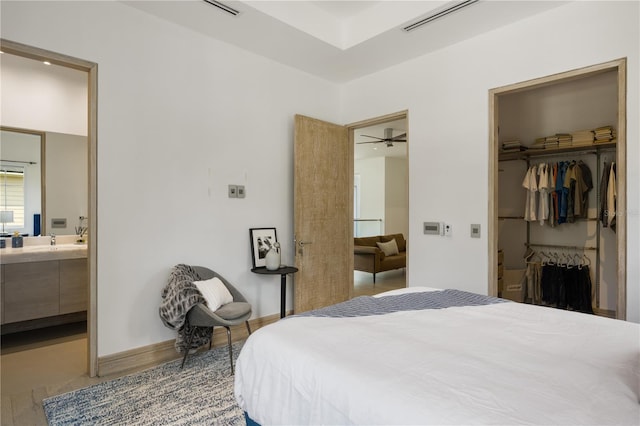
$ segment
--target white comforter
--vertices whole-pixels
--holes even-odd
[[[640,424],[640,325],[579,313],[515,303],[500,303],[491,305],[402,312],[376,316],[349,318],[294,317],[280,321],[254,332],[244,345],[237,362],[235,381],[236,400],[253,420],[263,425],[428,424],[594,424]]]

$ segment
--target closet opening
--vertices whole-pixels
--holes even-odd
[[[626,319],[626,228],[625,215],[621,213],[626,211],[626,59],[610,62],[490,90],[490,111],[489,294],[521,302],[596,314],[621,319]]]

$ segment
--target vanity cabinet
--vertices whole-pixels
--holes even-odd
[[[72,259],[59,262],[59,274],[60,280],[59,289],[60,293],[59,300],[60,301],[59,314],[65,314],[83,311],[87,311],[88,291],[88,270],[87,259]]]
[[[88,282],[87,259],[62,260],[8,264],[2,265],[2,323],[5,324],[50,317],[87,310],[87,290]]]
[[[4,265],[5,272],[4,293],[3,301],[5,322],[9,323],[56,315],[59,311],[59,261],[51,262],[35,262]]]

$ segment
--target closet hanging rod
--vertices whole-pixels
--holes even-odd
[[[575,251],[582,250],[597,250],[597,247],[585,246],[581,247],[577,246],[559,245],[547,244],[523,243],[527,247],[538,247],[551,248],[566,249],[577,250]]]
[[[597,155],[599,151],[567,151],[569,152],[553,153],[549,152],[549,153],[530,155],[528,158],[529,160],[533,160],[536,158],[542,157],[557,156],[568,156],[568,157],[588,155]]]

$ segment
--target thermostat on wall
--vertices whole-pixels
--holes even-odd
[[[439,222],[424,222],[423,224],[423,228],[424,234],[433,235],[440,235],[441,227],[441,223]]]
[[[67,219],[65,218],[52,218],[51,221],[51,228],[66,228],[67,226]]]

